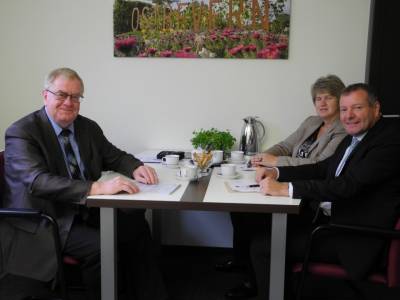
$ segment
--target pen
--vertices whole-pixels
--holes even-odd
[[[171,190],[169,194],[170,195],[176,191],[178,189],[180,189],[178,188],[182,185],[180,184],[179,184]]]

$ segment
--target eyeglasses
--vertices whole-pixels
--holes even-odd
[[[68,99],[69,97],[73,102],[77,103],[82,102],[84,97],[82,95],[78,94],[68,94],[62,91],[54,92],[50,90],[46,89],[47,92],[49,92],[54,95],[56,100],[60,101],[64,101]]]

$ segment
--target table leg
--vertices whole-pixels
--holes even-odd
[[[114,208],[100,207],[100,230],[101,258],[101,294],[103,300],[118,300],[117,280],[117,276],[116,251],[116,234],[117,210]]]
[[[270,265],[270,269],[269,300],[284,300],[284,290],[285,268],[286,240],[287,214],[279,213],[273,213],[272,216],[271,249]]]

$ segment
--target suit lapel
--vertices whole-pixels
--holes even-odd
[[[40,125],[42,129],[43,135],[43,141],[45,145],[44,149],[48,149],[47,158],[50,162],[49,166],[56,166],[56,173],[68,177],[69,175],[66,165],[64,160],[57,159],[55,158],[64,157],[62,150],[58,141],[58,139],[50,122],[45,111],[44,106],[39,112]]]
[[[367,149],[368,145],[369,145],[371,140],[379,133],[383,124],[382,120],[379,120],[368,132],[364,137],[353,150],[350,154],[343,169],[341,173],[344,173],[349,165],[352,163],[354,163],[354,159],[361,156],[365,149]],[[350,137],[349,143],[347,145],[346,150],[349,145],[350,145],[351,139]],[[343,158],[344,153],[344,151],[342,156]],[[338,163],[339,164],[340,160]]]
[[[325,143],[324,139],[326,140],[329,135],[335,130],[340,122],[340,121],[338,118],[330,127],[318,140],[318,137],[310,147],[309,151],[311,152],[316,148],[317,148],[319,144],[323,144],[322,145],[323,148],[325,144],[326,146],[326,141]],[[308,137],[320,127],[322,126],[322,121],[319,125],[314,128],[313,127],[313,131],[309,133]]]
[[[323,121],[321,119],[321,122],[315,123],[314,126],[309,126],[307,132],[306,132],[304,140],[302,142],[303,144],[305,140],[306,140],[318,129],[322,126]],[[317,138],[310,147],[308,151],[310,153],[317,147],[319,142]]]

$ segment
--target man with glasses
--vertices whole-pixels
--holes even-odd
[[[55,218],[59,226],[63,254],[71,256],[79,260],[83,275],[83,280],[87,287],[88,299],[100,299],[100,251],[99,212],[97,208],[89,208],[85,206],[87,195],[112,194],[121,192],[134,193],[140,191],[134,183],[121,177],[105,181],[99,181],[102,170],[113,170],[146,184],[155,184],[159,181],[154,168],[146,166],[132,155],[120,150],[109,142],[96,122],[79,115],[80,105],[83,98],[84,86],[82,80],[75,71],[67,68],[61,68],[52,71],[46,78],[43,93],[44,107],[15,122],[6,130],[5,167],[6,193],[4,199],[6,208],[32,208],[42,210]],[[118,211],[118,246],[121,271],[125,278],[125,290],[129,299],[163,300],[167,297],[164,285],[152,253],[151,237],[148,225],[144,217],[144,210],[131,210],[127,212]],[[45,281],[55,278],[57,268],[52,240],[47,230],[42,225],[31,222],[17,222],[8,227],[9,244],[3,246],[8,272]],[[39,263],[33,268],[26,268],[34,261]],[[6,249],[13,249],[11,254]]]

